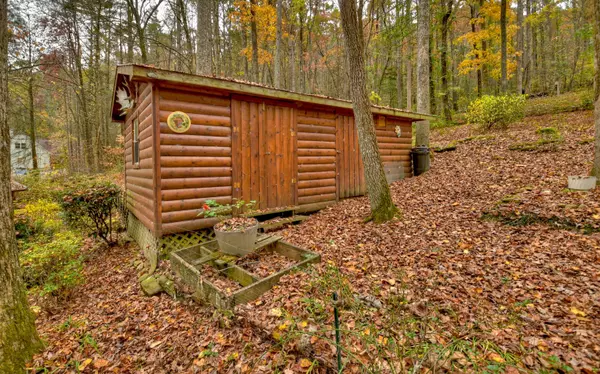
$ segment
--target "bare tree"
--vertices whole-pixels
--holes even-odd
[[[256,18],[256,7],[257,3],[256,0],[250,0],[250,6],[251,20],[250,24],[251,32],[252,59],[251,71],[252,79],[255,82],[259,82],[259,73],[258,50],[258,36]]]
[[[357,10],[356,0],[339,0],[342,24],[345,40],[349,69],[350,91],[353,103],[354,116],[358,131],[359,145],[364,166],[364,171],[371,208],[371,218],[376,222],[383,222],[392,219],[398,211],[392,200],[390,190],[387,183],[375,132],[373,117],[367,91],[363,29],[361,15],[363,9]]]
[[[210,38],[211,40],[211,27],[210,0],[197,0],[197,39],[196,62],[196,74],[210,75],[212,70],[211,51]]]
[[[440,27],[441,35],[440,46],[441,44],[440,53],[441,81],[442,99],[442,110],[445,120],[451,121],[450,99],[449,94],[449,85],[448,52],[449,34],[451,22],[451,17],[453,12],[454,0],[442,0],[442,21]]]
[[[274,86],[277,88],[281,88],[281,73],[282,39],[282,0],[277,0],[276,5],[277,16],[276,31],[276,44],[274,62]]]
[[[159,0],[153,4],[148,1],[150,0],[127,0],[128,6],[133,17],[133,26],[135,27],[138,39],[142,62],[144,64],[148,64],[147,43],[146,31],[148,24],[158,9],[163,0]]]
[[[430,113],[430,43],[430,4],[429,0],[419,0],[417,12],[417,111],[426,114]],[[416,145],[429,146],[429,121],[418,121],[416,127]]]
[[[7,113],[8,91],[8,36],[7,13],[7,0],[0,0],[0,282],[1,286],[0,291],[0,373],[19,373],[25,371],[25,364],[42,345],[35,329],[34,316],[29,308],[23,283],[21,279],[17,246],[12,216],[13,208],[10,183],[10,137]]]
[[[507,0],[501,0],[500,26],[501,28],[501,89],[504,94],[507,90],[507,84],[508,86],[507,77],[507,14],[506,16],[507,8]]]
[[[524,29],[523,20],[524,16],[523,14],[524,8],[523,4],[524,0],[517,0],[517,24],[518,28],[517,33],[517,69],[516,73],[517,83],[517,94],[523,94],[523,63],[524,41]]]

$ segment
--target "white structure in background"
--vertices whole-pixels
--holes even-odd
[[[27,173],[28,169],[33,168],[33,162],[31,146],[31,142],[29,136],[24,134],[13,134],[11,131],[11,166],[13,174],[22,175]],[[50,167],[50,150],[48,141],[43,139],[38,139],[36,142],[36,150],[38,162],[38,168],[42,169]]]

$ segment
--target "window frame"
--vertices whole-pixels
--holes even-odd
[[[139,167],[140,157],[139,152],[140,154],[139,145],[139,120],[137,116],[133,119],[132,124],[132,162],[134,166]]]

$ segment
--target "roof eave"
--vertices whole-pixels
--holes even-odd
[[[144,80],[159,80],[223,90],[242,94],[246,94],[268,98],[275,98],[306,103],[340,108],[352,110],[352,102],[340,99],[308,95],[272,88],[217,78],[208,77],[165,70],[139,65],[122,65],[117,68],[117,75],[122,74],[134,79],[136,78]],[[427,120],[435,120],[435,116],[426,114],[406,111],[398,109],[376,106],[372,106],[372,110],[373,114],[406,118],[412,121]],[[115,103],[113,98],[113,107]]]

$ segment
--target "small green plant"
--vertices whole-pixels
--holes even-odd
[[[476,99],[470,103],[466,114],[467,122],[482,125],[485,129],[490,129],[495,126],[504,127],[511,123],[518,121],[523,118],[526,98],[524,95],[513,95],[497,96],[485,95],[480,98]]]
[[[225,204],[223,205],[218,203],[214,200],[206,200],[203,205],[202,209],[197,215],[208,218],[213,217],[222,217],[230,215],[233,213],[238,213],[242,212],[247,213],[253,210],[256,205],[256,201],[253,200],[248,202],[244,200],[233,199],[235,201],[231,204]]]
[[[562,142],[563,139],[560,133],[556,128],[552,127],[544,127],[536,130],[536,132],[539,136],[538,140],[534,142],[527,142],[517,143],[510,146],[509,147],[510,150],[524,151],[556,151],[558,148],[558,143]]]
[[[118,208],[121,201],[121,192],[118,186],[109,183],[107,184],[100,184],[81,190],[72,191],[64,195],[62,205],[65,215],[66,221],[73,227],[79,228],[87,231],[94,236],[98,237],[110,245],[114,244],[112,232],[113,232],[113,216],[118,212]]]
[[[43,244],[41,243],[35,243],[29,248],[23,251],[20,256],[23,280],[28,288],[39,290],[41,296],[50,295],[62,298],[66,298],[72,289],[83,282],[83,260],[79,249],[82,244],[82,239],[76,234],[70,231],[62,232],[56,234],[51,242]]]

